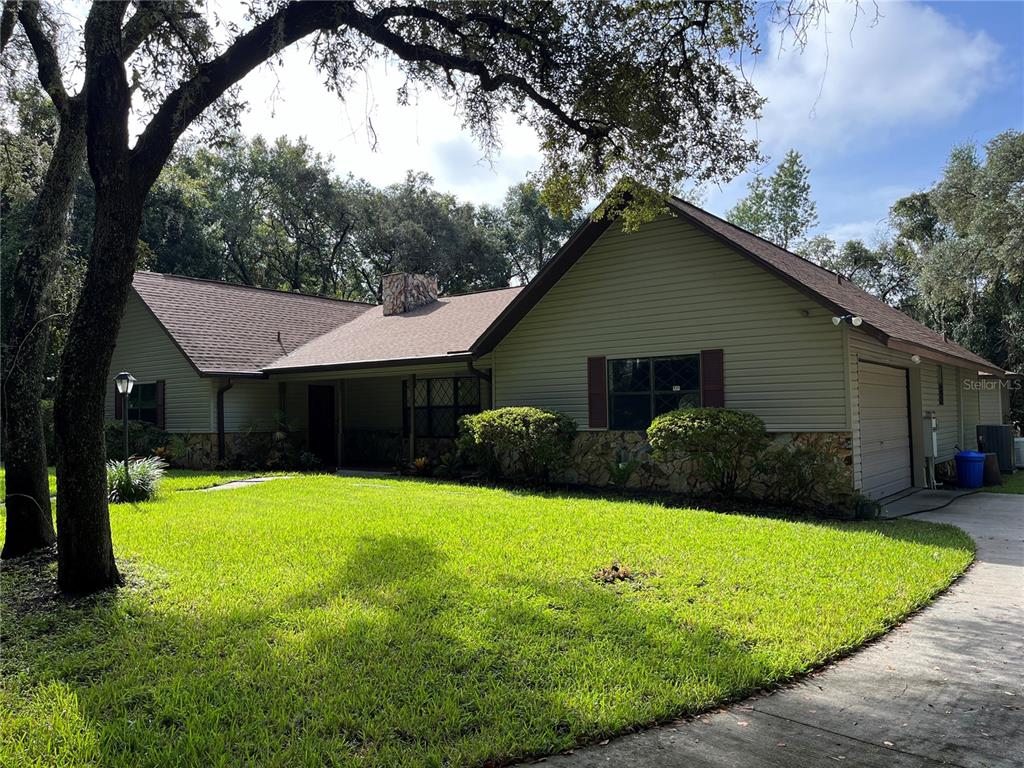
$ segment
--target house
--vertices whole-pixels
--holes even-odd
[[[367,305],[190,278],[139,272],[122,322],[110,371],[128,370],[140,381],[128,404],[130,415],[191,436],[206,463],[230,457],[241,439],[278,430],[281,419],[303,435],[307,445],[327,465],[402,461],[414,456],[435,456],[450,447],[459,415],[494,406],[531,405],[566,412],[580,427],[569,478],[592,483],[607,482],[609,463],[641,445],[651,417],[684,404],[727,407],[755,413],[781,441],[822,433],[845,453],[854,487],[875,498],[925,484],[932,415],[937,426],[937,462],[948,461],[959,448],[975,447],[975,425],[1005,419],[1007,394],[1001,369],[881,302],[846,280],[683,201],[671,198],[668,213],[627,234],[617,222],[589,221],[580,227],[527,286],[439,297],[436,281],[421,275],[393,274],[384,279],[382,305]],[[107,399],[107,417],[120,417],[122,404],[116,395]],[[677,488],[685,480],[665,472],[658,482]]]

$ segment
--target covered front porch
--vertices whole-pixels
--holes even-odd
[[[391,468],[408,465],[423,456],[432,462],[453,449],[460,417],[491,407],[490,371],[469,361],[454,363],[349,369],[313,374],[284,374],[271,377],[270,383],[282,389],[283,419],[294,429],[304,431],[306,448],[326,467]]]

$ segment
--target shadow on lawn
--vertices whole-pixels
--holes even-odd
[[[633,601],[631,584],[609,585],[508,574],[479,584],[423,537],[395,535],[362,539],[351,555],[311,586],[273,600],[220,611],[209,604],[178,605],[156,599],[151,588],[129,589],[74,604],[57,600],[40,613],[38,604],[12,606],[21,625],[11,635],[5,659],[34,683],[54,681],[76,693],[82,719],[94,733],[102,765],[229,764],[321,765],[328,762],[366,765],[491,764],[556,751],[671,716],[682,715],[765,684],[766,671],[751,650],[713,627],[673,622],[671,606]],[[5,594],[39,592],[39,582],[52,577],[44,570],[32,571],[5,568]]]

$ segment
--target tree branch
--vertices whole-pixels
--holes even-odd
[[[338,28],[353,15],[353,6],[346,2],[291,2],[235,40],[224,52],[199,68],[194,76],[184,82],[169,95],[141,135],[132,154],[132,162],[147,177],[155,178],[178,138],[202,112],[249,72],[289,45],[314,32]]]
[[[5,0],[2,13],[0,17],[0,53],[4,50],[13,33],[17,21],[19,4],[19,0]]]
[[[67,113],[69,100],[63,83],[59,60],[57,53],[41,24],[38,15],[39,7],[37,3],[29,3],[18,8],[18,18],[25,32],[36,59],[40,83],[49,96],[58,112],[63,118]],[[5,18],[7,13],[7,5],[5,5]]]

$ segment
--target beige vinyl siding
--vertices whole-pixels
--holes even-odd
[[[960,440],[958,394],[956,367],[925,361],[920,364],[922,389],[922,403],[924,411],[933,411],[936,416],[938,428],[938,455],[935,459],[940,462],[951,459],[956,452]],[[941,373],[944,383],[944,405],[938,405],[938,381]]]
[[[587,429],[586,361],[588,356],[635,357],[679,355],[719,348],[724,350],[726,406],[759,414],[771,430],[829,431],[849,428],[842,332],[831,324],[831,312],[692,226],[669,216],[644,225],[636,233],[625,233],[615,224],[594,244],[495,349],[493,356],[495,405],[536,405],[565,412]]]
[[[130,372],[139,382],[146,383],[165,380],[165,428],[171,432],[210,432],[216,428],[211,419],[211,399],[215,396],[213,380],[200,377],[188,361],[138,297],[133,292],[128,299],[112,358],[108,376],[109,385],[105,397],[105,418],[114,418],[113,376],[123,370]]]
[[[232,388],[224,394],[224,427],[226,432],[238,432],[250,430],[261,431],[271,430],[276,426],[279,407],[278,382],[262,379],[237,379],[232,381]]]
[[[981,422],[980,403],[980,383],[977,373],[968,369],[959,368],[958,373],[958,387],[963,404],[962,413],[962,432],[961,445],[964,450],[978,450],[976,427]]]
[[[980,424],[1003,424],[1002,411],[1002,394],[999,380],[987,378],[982,380],[982,388],[980,392]]]

